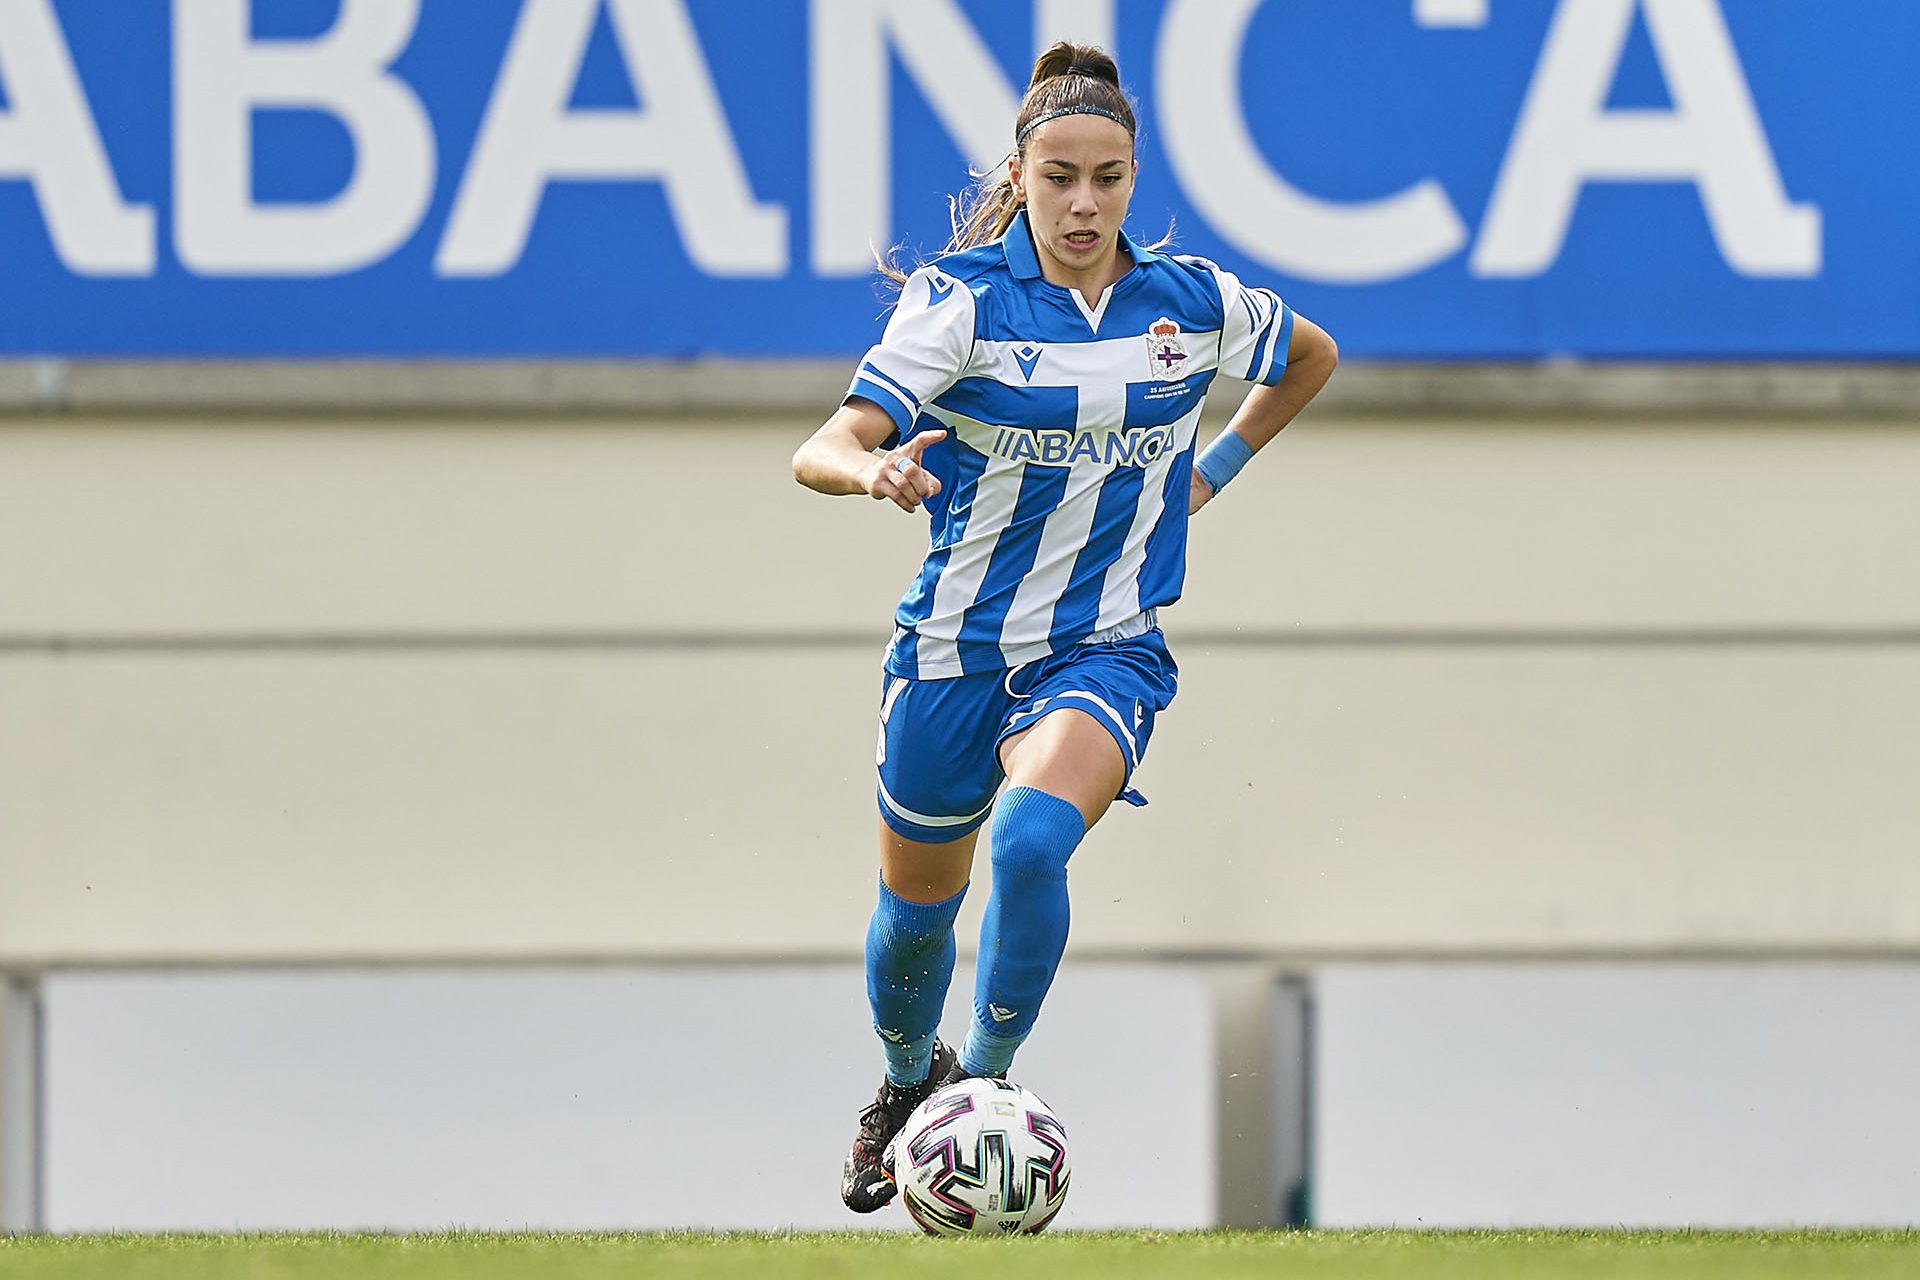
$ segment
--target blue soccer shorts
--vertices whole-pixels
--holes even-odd
[[[912,680],[888,674],[884,677],[877,752],[879,807],[888,826],[911,841],[948,843],[973,832],[987,820],[1004,775],[999,760],[999,745],[1009,736],[1032,727],[1049,712],[1070,708],[1088,713],[1110,733],[1125,759],[1128,781],[1145,754],[1157,713],[1168,706],[1176,693],[1177,667],[1158,628],[1128,639],[1082,644],[1016,668],[934,680]],[[1117,798],[1144,805],[1140,795],[1125,784]]]

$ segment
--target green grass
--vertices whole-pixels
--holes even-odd
[[[954,1242],[876,1235],[524,1234],[23,1237],[0,1240],[0,1280],[336,1280],[343,1277],[484,1280],[637,1280],[654,1275],[719,1280],[814,1280],[884,1274],[909,1280],[1114,1280],[1198,1276],[1214,1280],[1278,1277],[1372,1280],[1377,1278],[1656,1277],[1678,1280],[1920,1276],[1920,1232],[1316,1232],[1062,1233],[1030,1239]]]

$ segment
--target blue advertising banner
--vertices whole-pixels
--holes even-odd
[[[1140,173],[1129,226],[1272,286],[1337,335],[1346,354],[1384,358],[1920,356],[1920,153],[1908,144],[1920,122],[1920,5],[1896,0],[1097,0],[114,0],[5,0],[0,5],[0,355],[848,356],[874,339],[884,306],[871,270],[874,245],[932,254],[945,242],[948,196],[1003,158],[1034,53],[1061,34],[1109,46],[1141,104]]]

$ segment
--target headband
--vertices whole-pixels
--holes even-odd
[[[1094,115],[1112,120],[1128,130],[1130,137],[1134,131],[1127,121],[1115,112],[1090,104],[1066,106],[1042,113],[1030,121],[1018,134],[1016,140],[1016,150],[1023,147],[1028,136],[1041,125],[1055,119],[1072,115]]]

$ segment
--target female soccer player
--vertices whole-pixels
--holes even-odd
[[[884,667],[879,740],[880,889],[866,940],[867,988],[887,1074],[844,1163],[843,1200],[856,1212],[873,1212],[894,1196],[884,1151],[913,1108],[940,1084],[970,1076],[1003,1076],[1034,1022],[1063,953],[1068,929],[1067,863],[1083,836],[1116,799],[1145,803],[1128,784],[1177,680],[1155,613],[1181,595],[1188,521],[1321,389],[1338,359],[1334,341],[1278,298],[1201,258],[1165,255],[1131,240],[1122,229],[1137,170],[1135,113],[1112,58],[1097,48],[1060,42],[1039,58],[1017,119],[1006,174],[956,206],[954,236],[945,254],[907,276],[882,340],[863,357],[844,403],[793,457],[798,482],[825,494],[862,494],[931,516],[930,551],[900,604]],[[982,927],[972,1023],[958,1055],[936,1037],[955,957],[954,922],[966,891],[978,829],[991,817],[992,885]],[[1220,437],[1194,456],[1201,402],[1217,372],[1257,383]]]

